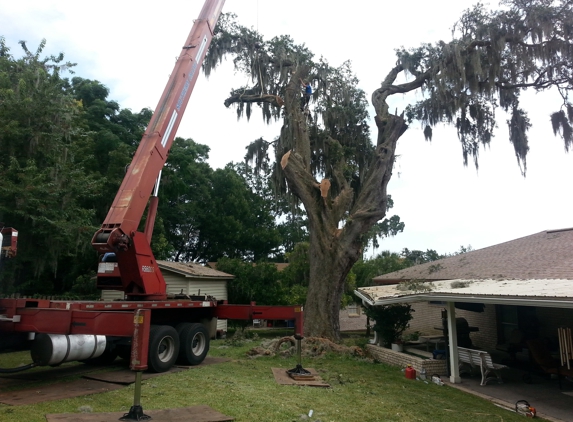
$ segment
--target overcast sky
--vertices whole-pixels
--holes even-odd
[[[455,252],[463,245],[478,249],[542,231],[573,226],[570,185],[573,180],[573,155],[564,153],[562,140],[553,136],[549,116],[561,103],[551,93],[526,96],[523,105],[530,114],[532,124],[527,176],[523,179],[507,134],[506,118],[499,112],[499,128],[490,147],[481,151],[479,172],[473,166],[463,167],[461,149],[454,130],[445,126],[435,129],[432,143],[425,142],[419,125],[412,125],[399,142],[397,152],[399,156],[388,190],[396,204],[390,214],[398,214],[407,226],[403,234],[383,241],[379,250],[434,249],[441,253]],[[42,38],[47,39],[46,54],[64,52],[67,59],[78,64],[75,70],[77,76],[99,80],[110,89],[110,99],[136,112],[145,107],[155,108],[182,46],[203,4],[202,0],[166,0],[154,3],[101,0],[97,3],[59,0],[28,0],[19,2],[0,0],[0,32],[16,57],[20,56],[19,40],[26,40],[29,50],[35,50]],[[259,30],[267,39],[275,35],[288,34],[298,43],[304,43],[318,57],[322,55],[334,66],[350,59],[368,99],[395,62],[394,48],[415,47],[423,42],[448,41],[451,37],[450,29],[462,12],[475,2],[466,0],[389,2],[377,0],[336,3],[324,1],[227,0],[223,11],[236,13],[241,23]],[[263,126],[256,111],[250,121],[237,121],[235,109],[225,109],[223,102],[231,88],[243,85],[229,63],[207,79],[200,76],[177,135],[211,146],[210,165],[215,168],[243,160],[247,143],[261,137],[272,141],[279,133],[280,125]],[[401,110],[410,98],[396,98],[391,107]]]

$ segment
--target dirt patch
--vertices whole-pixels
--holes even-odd
[[[301,356],[312,357],[321,356],[328,352],[333,352],[343,354],[347,354],[355,356],[365,356],[364,352],[360,347],[356,346],[349,347],[335,343],[328,339],[315,337],[303,338],[301,345]],[[296,352],[296,340],[292,337],[285,337],[264,342],[259,346],[248,351],[247,354],[252,357],[281,355],[282,356],[293,356]]]
[[[46,401],[58,400],[99,393],[123,388],[123,386],[118,384],[112,384],[95,380],[81,379],[69,382],[55,383],[38,387],[8,392],[0,393],[0,403],[11,405],[22,405],[33,404]]]
[[[191,366],[187,365],[177,365],[178,367],[191,369],[214,364],[222,363],[230,361],[232,359],[220,357],[211,357],[207,356],[200,365],[195,365]]]

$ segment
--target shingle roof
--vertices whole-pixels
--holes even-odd
[[[195,263],[185,263],[179,262],[159,261],[158,259],[157,263],[160,268],[172,271],[190,277],[196,277],[218,279],[231,279],[235,276]]]
[[[288,268],[289,263],[274,263],[275,266],[278,272],[283,271],[287,266]],[[217,268],[217,262],[208,262],[207,265],[212,268],[215,269]],[[256,264],[254,263],[251,265],[255,266]]]
[[[492,279],[496,280],[505,279],[558,279],[573,280],[573,228],[546,231],[485,248],[431,262],[418,265],[398,271],[373,278],[374,284],[387,284],[404,280],[425,280],[430,281],[460,279]]]

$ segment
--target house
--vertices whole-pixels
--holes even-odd
[[[373,278],[375,286],[358,289],[356,293],[366,305],[373,306],[409,302],[415,311],[410,326],[410,331],[419,331],[427,335],[443,333],[442,316],[447,316],[447,323],[451,333],[455,332],[456,318],[465,318],[469,327],[476,327],[469,335],[475,348],[493,350],[511,342],[521,345],[526,339],[545,338],[558,349],[557,329],[564,325],[573,325],[573,228],[546,231],[485,248],[427,263]],[[458,361],[454,349],[457,344],[457,338],[450,340],[450,355]],[[457,371],[452,367],[452,378],[456,378]]]
[[[215,297],[218,300],[228,300],[227,282],[235,277],[234,276],[196,263],[189,263],[162,261],[158,260],[157,263],[165,280],[167,289],[167,295],[180,294],[195,295],[204,294]],[[102,300],[114,300],[123,298],[123,292],[112,290],[102,290]],[[227,330],[227,320],[219,320],[217,323],[217,332],[221,332],[225,333]]]

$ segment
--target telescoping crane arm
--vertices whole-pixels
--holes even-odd
[[[166,159],[180,122],[200,71],[206,53],[212,39],[215,25],[220,15],[225,0],[206,0],[199,17],[195,22],[180,54],[159,102],[104,222],[92,239],[92,245],[101,255],[111,251],[116,254],[117,263],[100,262],[98,269],[98,288],[122,290],[132,299],[147,300],[160,300],[166,298],[166,289],[165,282],[151,251],[150,242],[157,203],[157,197],[152,198],[148,215],[148,222],[145,233],[138,232],[137,229]]]

